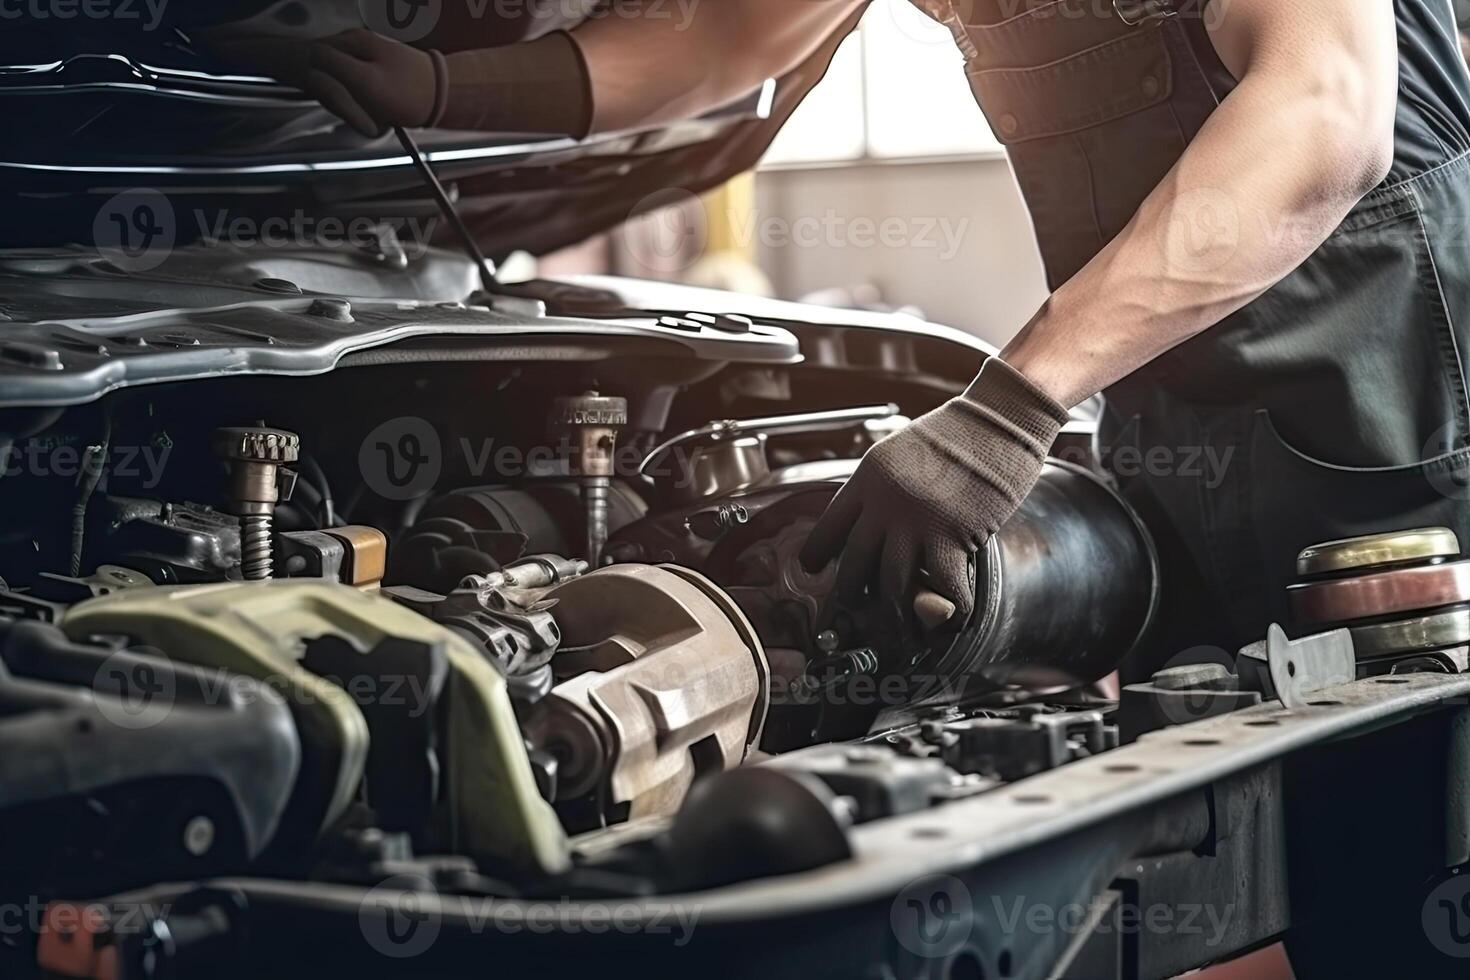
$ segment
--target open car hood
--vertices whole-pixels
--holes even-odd
[[[15,135],[0,152],[0,198],[9,216],[0,243],[8,247],[56,246],[97,241],[99,215],[117,194],[145,188],[199,211],[258,221],[285,213],[313,219],[429,219],[437,213],[432,199],[393,137],[365,140],[299,92],[268,79],[227,74],[191,40],[202,26],[249,16],[284,35],[319,36],[368,23],[356,0],[266,5],[247,1],[148,6],[144,0],[120,0],[138,10],[137,22],[94,27],[80,21],[25,20],[7,25],[0,41],[0,106]],[[696,120],[650,131],[602,135],[583,141],[512,134],[420,132],[419,140],[488,255],[495,257],[520,249],[539,254],[574,243],[668,201],[671,189],[698,193],[754,166],[780,127],[824,73],[853,18],[801,67],[730,106]],[[509,43],[565,24],[541,13],[495,19],[485,36]],[[183,245],[200,232],[196,222],[180,221],[172,232]]]

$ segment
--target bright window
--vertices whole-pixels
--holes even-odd
[[[764,159],[768,165],[942,156],[997,152],[1001,149],[970,93],[963,70],[963,59],[948,29],[927,17],[909,0],[874,0],[859,28],[840,48],[828,73],[784,127]]]
[[[793,163],[834,160],[853,160],[863,157],[867,151],[863,98],[863,53],[860,33],[855,32],[844,41],[834,56],[826,76],[810,93],[780,131],[764,158],[766,163]]]

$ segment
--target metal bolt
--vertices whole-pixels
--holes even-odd
[[[352,307],[350,302],[346,299],[331,297],[333,298],[320,298],[313,301],[307,311],[308,315],[337,322],[353,322]]]
[[[262,427],[231,427],[215,430],[213,441],[214,452],[230,466],[229,511],[241,520],[242,573],[247,580],[269,579],[273,572],[272,541],[274,508],[279,501],[290,497],[290,490],[294,485],[294,474],[282,465],[299,459],[300,439],[295,433]]]
[[[556,399],[551,428],[571,435],[574,473],[580,480],[586,516],[586,558],[594,568],[600,566],[601,552],[607,541],[610,482],[615,470],[616,442],[619,430],[628,423],[628,406],[625,398],[602,396],[598,391],[588,391],[579,396]]]
[[[299,295],[303,292],[300,286],[289,280],[277,278],[263,278],[255,281],[254,286],[259,289],[270,292],[289,295]]]
[[[215,837],[215,827],[213,823],[208,817],[202,815],[192,818],[186,825],[183,835],[183,844],[186,851],[196,857],[202,857],[212,849]]]

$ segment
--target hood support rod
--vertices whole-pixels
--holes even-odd
[[[399,141],[429,188],[443,217],[450,223],[469,257],[474,261],[479,272],[482,290],[492,295],[503,293],[494,266],[482,252],[435,172],[411,134],[403,127],[395,127],[394,131]]]

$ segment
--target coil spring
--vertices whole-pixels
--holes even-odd
[[[241,538],[242,570],[245,580],[260,580],[272,578],[273,573],[272,540],[273,522],[271,516],[259,515],[241,517]]]

